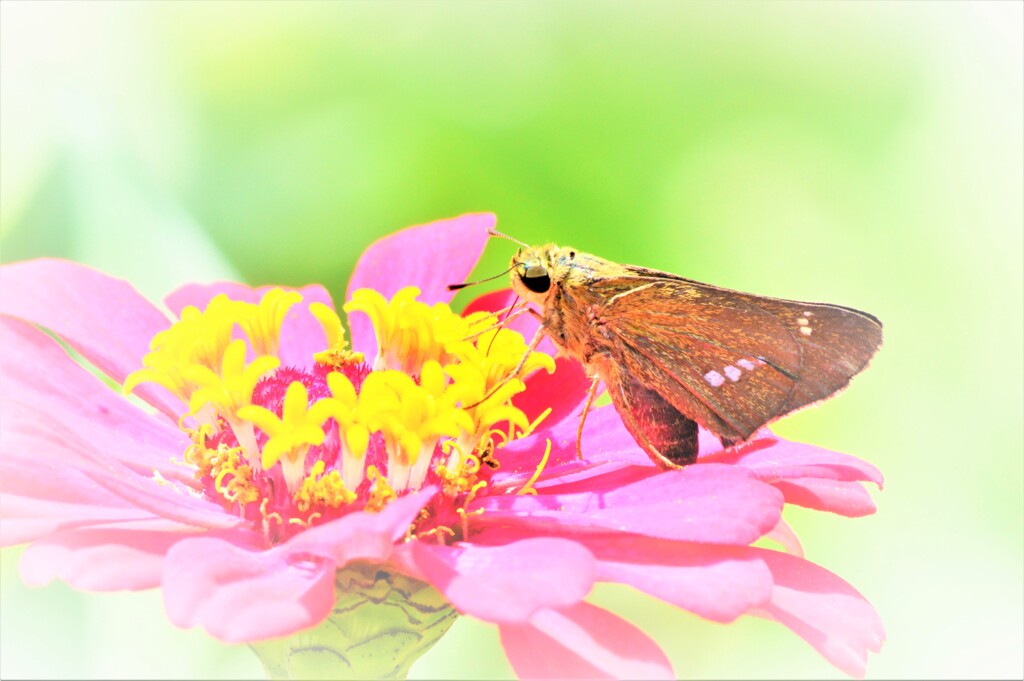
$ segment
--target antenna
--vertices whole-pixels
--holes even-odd
[[[488,234],[492,237],[496,237],[503,238],[512,242],[524,248],[529,248],[528,245],[510,236],[495,230],[489,230]]]
[[[508,269],[496,275],[480,280],[472,282],[466,282],[459,284],[447,285],[448,291],[455,291],[470,286],[490,281],[505,275],[515,267],[513,263]],[[491,237],[496,237],[508,240],[524,248],[530,248],[528,245],[510,236],[495,230],[489,230],[487,234]]]
[[[464,283],[448,285],[447,288],[450,291],[455,291],[466,287],[483,283],[493,280],[505,275],[513,269],[514,265],[509,267],[509,268],[502,272],[493,276],[480,280],[472,282],[464,282]]]

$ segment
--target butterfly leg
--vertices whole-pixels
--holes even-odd
[[[579,460],[583,459],[581,448],[581,440],[585,421],[591,407],[596,394],[600,378],[595,376],[588,391],[588,395],[585,404],[584,409],[581,415],[577,433],[576,448],[576,455]]]
[[[529,308],[523,308],[514,311],[514,305],[502,311],[508,315],[498,322],[465,337],[464,340],[471,340],[476,338],[491,330],[503,328],[510,322],[527,313],[534,311]]]
[[[503,386],[509,381],[517,377],[522,370],[530,354],[535,351],[543,338],[545,333],[544,327],[540,327],[531,341],[527,349],[517,365],[507,376],[490,390],[483,398],[476,402],[462,408],[469,409],[475,407],[488,399],[492,396]]]
[[[509,375],[509,379],[518,376],[520,372],[523,368],[531,353],[533,353],[539,345],[545,334],[545,330],[543,326],[538,328],[538,329],[522,357],[517,365]]]

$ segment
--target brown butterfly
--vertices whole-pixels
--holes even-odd
[[[627,429],[656,464],[672,469],[695,461],[698,451],[698,424],[720,437],[726,446],[749,438],[762,426],[803,407],[828,398],[846,386],[854,375],[863,370],[882,343],[882,324],[868,313],[834,305],[783,300],[728,290],[659,271],[617,263],[554,244],[532,247],[523,246],[511,260],[511,286],[521,298],[539,307],[540,329],[533,348],[545,334],[566,354],[579,360],[594,378],[579,431],[601,380]]]

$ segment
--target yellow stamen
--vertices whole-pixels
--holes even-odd
[[[457,513],[460,517],[461,528],[463,537],[469,537],[469,517],[482,515],[485,511],[483,507],[470,512],[465,510],[474,499],[478,492],[487,486],[486,481],[480,481],[470,490],[462,506],[456,509]]]
[[[299,512],[305,513],[314,507],[323,508],[337,508],[350,503],[356,499],[356,494],[345,486],[341,476],[337,470],[333,470],[325,475],[325,462],[319,459],[314,464],[308,476],[304,479],[300,488],[292,497]]]
[[[194,477],[200,481],[208,476],[214,479],[214,487],[226,500],[243,506],[258,500],[260,496],[259,489],[252,483],[252,468],[241,457],[241,448],[237,447],[232,448],[222,443],[215,449],[209,448],[197,441],[185,451],[185,461],[196,467]]]
[[[322,514],[318,512],[313,512],[308,518],[304,519],[295,517],[289,518],[288,523],[292,525],[298,525],[305,528],[311,527],[316,520],[322,517]]]
[[[379,512],[388,504],[398,497],[387,481],[380,473],[376,466],[371,465],[367,469],[367,478],[373,482],[373,486],[370,491],[370,497],[363,509],[368,512]]]
[[[517,438],[523,438],[534,432],[541,422],[552,412],[552,408],[548,407],[530,424],[518,434]]]
[[[444,536],[451,537],[455,537],[456,533],[451,527],[440,525],[415,536],[418,540],[423,540],[429,537],[433,536],[437,537],[437,544],[445,544]]]
[[[512,372],[527,353],[528,347],[521,334],[506,328],[497,328],[480,334],[473,343],[465,342],[453,347],[453,354],[464,364],[472,365],[478,370],[486,388],[486,394],[509,379]],[[551,374],[555,367],[553,359],[545,353],[534,351],[529,353],[517,378],[529,375],[539,369],[544,369]]]
[[[482,459],[473,453],[463,456],[457,442],[449,440],[442,443],[442,450],[450,454],[450,459],[456,462],[452,468],[442,463],[437,465],[435,472],[441,480],[445,494],[452,497],[471,491],[478,484],[478,476]]]
[[[348,375],[337,370],[325,377],[330,396],[312,402],[301,380],[288,384],[279,415],[251,401],[259,380],[279,367],[281,332],[286,315],[303,297],[279,288],[268,290],[257,305],[231,300],[222,295],[213,298],[204,310],[185,307],[178,322],[154,337],[141,369],[128,377],[124,388],[129,391],[145,380],[165,386],[188,404],[188,427],[184,415],[179,425],[192,441],[183,458],[203,484],[195,486],[251,511],[257,505],[267,539],[277,541],[289,534],[272,524],[306,526],[357,500],[356,490],[368,487],[365,511],[378,512],[405,491],[419,489],[433,466],[447,496],[463,500],[457,509],[462,535],[468,534],[470,518],[484,511],[465,509],[488,483],[481,478],[498,466],[496,449],[535,430],[550,410],[531,422],[511,400],[525,389],[524,377],[537,369],[554,370],[552,358],[529,349],[520,334],[504,327],[494,314],[483,312],[461,317],[443,303],[428,305],[417,300],[419,290],[408,286],[389,301],[373,290],[357,290],[344,310],[368,314],[377,334],[379,350],[374,370],[363,381],[358,395]],[[313,357],[323,367],[344,368],[363,361],[362,355],[349,350],[340,318],[330,306],[314,302],[308,308],[323,327],[327,348]],[[331,471],[318,453],[307,474],[305,459],[311,448],[321,446],[337,425],[340,450]],[[381,433],[387,459],[387,476],[365,462],[374,433]],[[272,495],[273,485],[262,473],[279,462],[289,495]],[[552,451],[549,439],[542,461],[518,494],[532,494]],[[458,535],[460,525],[438,526],[420,536],[436,535],[439,542]],[[235,436],[225,444],[221,430],[226,422]],[[267,435],[263,447],[258,446],[256,427]],[[154,472],[155,484],[172,484]],[[434,458],[439,445],[444,457]]]
[[[184,492],[175,484],[168,480],[161,474],[159,470],[154,469],[152,470],[151,479],[158,485],[168,487],[180,494]]]
[[[280,525],[284,522],[280,514],[276,512],[267,513],[267,509],[270,499],[268,498],[264,498],[261,503],[260,508],[260,513],[263,519],[263,529],[265,533],[269,531],[270,521],[273,521]]]
[[[524,486],[517,492],[517,495],[531,494],[536,496],[537,492],[533,487],[539,478],[548,461],[551,451],[552,443],[549,438],[546,443],[546,448],[542,458],[537,467],[534,473]]]

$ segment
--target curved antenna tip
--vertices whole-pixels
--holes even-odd
[[[528,245],[506,234],[505,234],[492,229],[488,231],[489,236],[502,238],[510,241],[524,248],[529,248]]]

